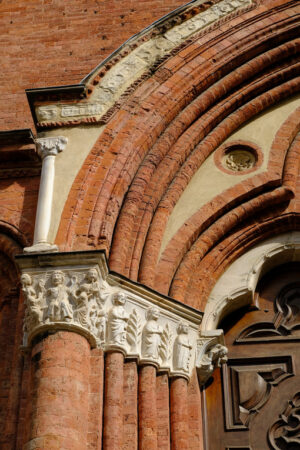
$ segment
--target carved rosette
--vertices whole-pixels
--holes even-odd
[[[193,368],[201,361],[202,366],[214,367],[222,358],[222,349],[217,346],[217,356],[212,348],[212,342],[205,341],[203,355],[199,356],[199,330],[202,314],[189,308],[134,284],[129,279],[125,282],[116,275],[109,274],[103,254],[96,251],[98,257],[83,266],[81,255],[74,257],[73,264],[70,264],[70,254],[55,254],[22,256],[19,264],[22,270],[21,280],[26,308],[24,322],[24,348],[28,347],[35,336],[48,330],[69,330],[84,335],[89,341],[92,347],[102,348],[105,352],[120,351],[127,358],[134,358],[141,364],[152,364],[159,370],[168,372],[170,376],[179,376],[189,379]],[[220,339],[215,342],[219,344]]]

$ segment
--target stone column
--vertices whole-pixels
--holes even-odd
[[[42,168],[39,191],[35,225],[33,246],[24,248],[24,252],[30,253],[34,253],[58,251],[57,245],[48,244],[48,235],[51,222],[52,205],[55,170],[55,157],[58,153],[63,151],[67,143],[67,139],[64,137],[50,137],[46,138],[41,138],[36,140],[38,152],[42,159]]]
[[[34,448],[49,449],[60,449],[81,450],[87,447],[89,381],[90,367],[90,345],[84,337],[72,332],[61,331],[49,335],[33,346],[32,351],[32,368],[31,391],[31,413],[29,438],[25,445],[23,450],[30,450]]]

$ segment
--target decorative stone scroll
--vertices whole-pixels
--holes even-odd
[[[69,330],[84,335],[94,347],[102,348],[106,352],[121,351],[126,358],[136,358],[139,364],[151,364],[161,371],[166,371],[172,376],[179,376],[189,379],[196,362],[200,371],[210,374],[216,364],[224,361],[225,349],[220,343],[220,336],[211,338],[203,337],[199,338],[199,328],[203,314],[180,303],[151,291],[144,287],[113,274],[109,274],[103,252],[77,252],[75,253],[61,253],[26,255],[16,257],[22,272],[21,280],[26,308],[24,323],[24,348],[28,347],[36,336],[51,330]],[[213,349],[214,342],[218,345]]]
[[[227,362],[227,355],[228,351],[224,344],[224,339],[222,330],[213,330],[211,331],[203,331],[201,337],[197,341],[197,355],[196,364],[198,375],[199,380],[201,384],[205,384],[206,382],[212,374],[215,368],[219,367],[223,364]]]
[[[250,8],[254,0],[221,0],[212,6],[201,11],[187,20],[167,18],[152,26],[157,31],[152,33],[153,37],[139,41],[139,35],[131,39],[130,44],[131,50],[125,51],[126,56],[122,57],[122,48],[113,57],[118,61],[115,65],[110,62],[112,66],[105,75],[101,76],[101,80],[93,91],[88,101],[74,104],[62,104],[37,106],[35,110],[39,125],[57,122],[61,123],[84,118],[92,118],[96,120],[101,120],[122,94],[142,76],[164,58],[185,41],[211,26],[218,21],[225,18],[231,14]],[[99,66],[98,70],[84,80],[87,84],[97,77],[103,66]],[[203,5],[203,0],[196,0],[193,6]],[[187,4],[187,10],[192,6]]]

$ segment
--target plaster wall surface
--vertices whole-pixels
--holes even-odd
[[[86,126],[84,127],[66,128],[53,130],[47,133],[47,136],[60,136],[62,135],[68,139],[68,142],[65,150],[56,157],[55,166],[55,177],[51,223],[48,237],[48,241],[52,244],[54,242],[62,211],[73,182],[85,159],[93,147],[97,139],[103,130],[104,126]]]

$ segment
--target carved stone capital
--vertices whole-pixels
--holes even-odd
[[[103,252],[77,252],[75,253],[62,253],[22,255],[16,257],[22,272],[21,280],[26,308],[24,323],[24,347],[28,347],[35,336],[48,330],[69,330],[84,335],[93,347],[102,348],[105,352],[121,351],[126,358],[136,359],[139,364],[152,364],[160,371],[165,371],[171,376],[179,376],[189,379],[196,362],[196,351],[198,332],[202,317],[201,313],[187,306],[149,290],[144,287],[109,272]]]
[[[40,138],[36,139],[37,149],[38,152],[42,159],[43,159],[47,156],[56,156],[56,155],[64,150],[66,146],[67,142],[67,138],[62,136],[57,136],[59,137],[50,137]]]
[[[196,364],[199,382],[204,385],[213,372],[215,368],[220,367],[222,364],[227,362],[227,355],[228,351],[224,344],[224,338],[222,330],[214,330],[202,332],[200,337],[197,341],[197,349]]]

